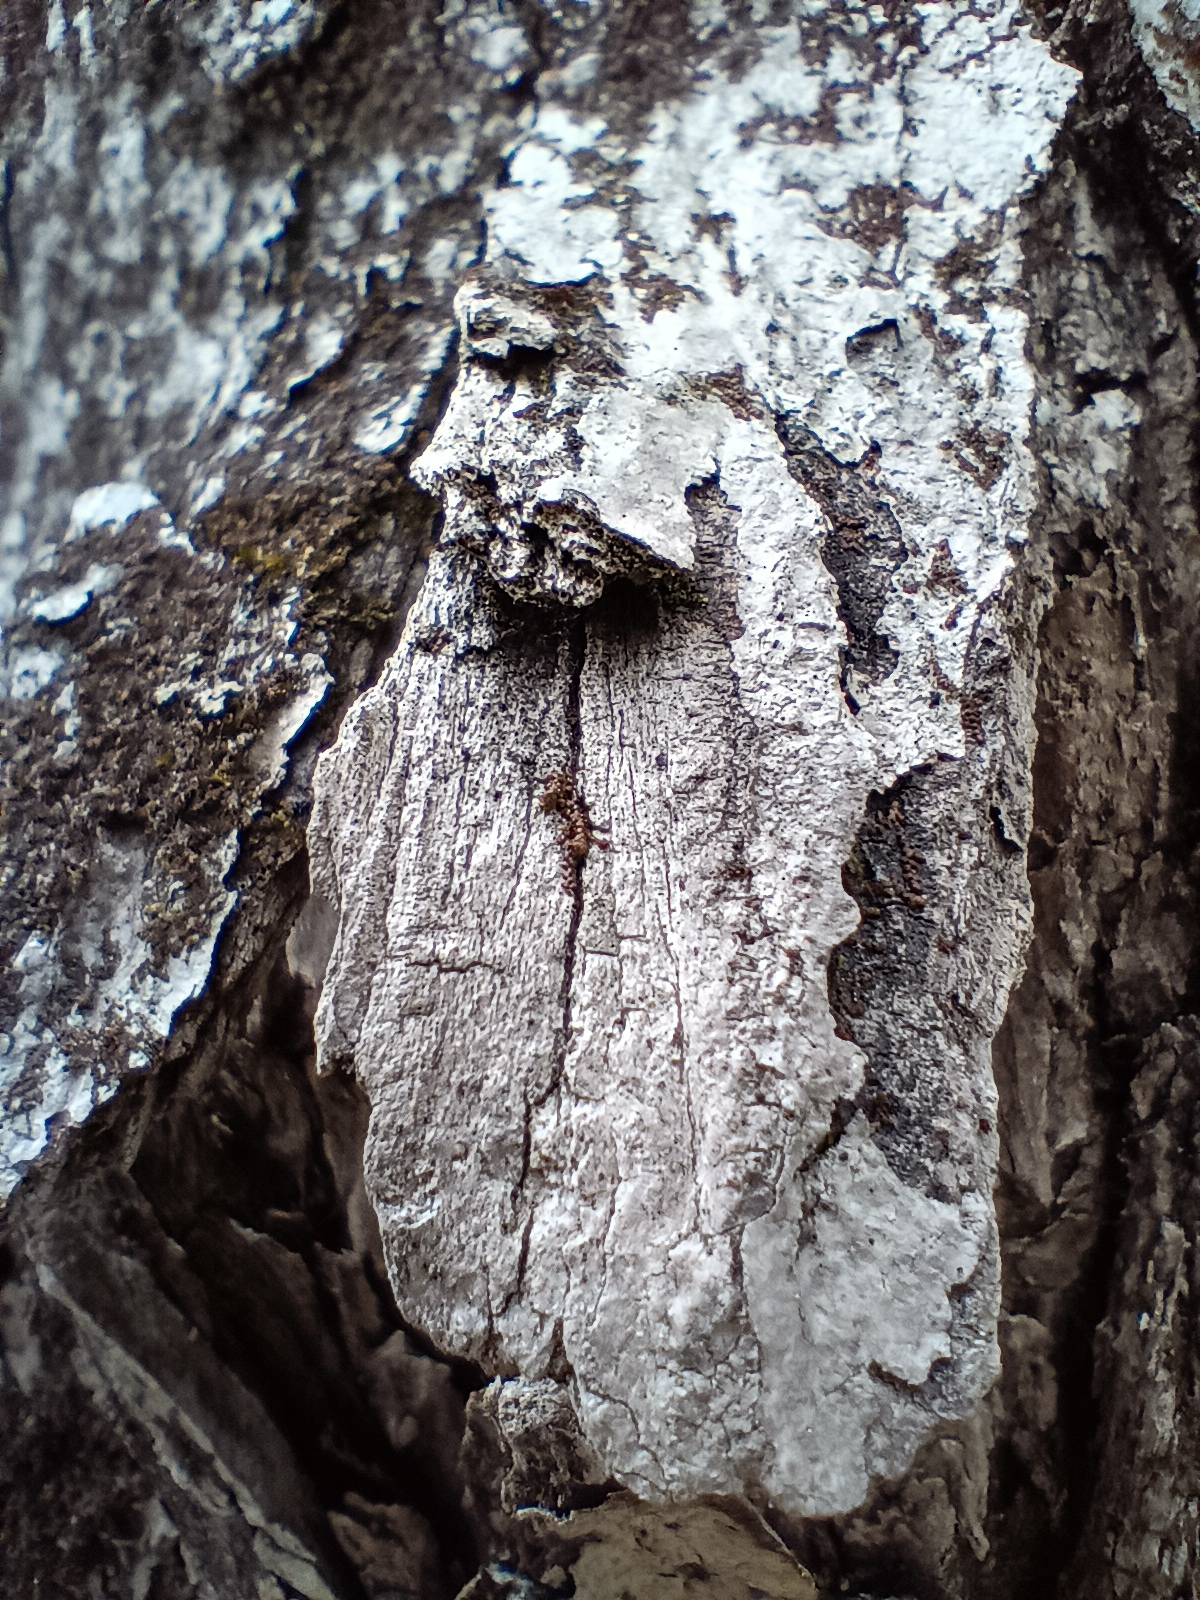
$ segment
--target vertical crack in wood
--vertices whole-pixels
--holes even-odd
[[[572,903],[564,953],[562,994],[562,1022],[547,1099],[557,1094],[561,1085],[572,1026],[572,997],[578,937],[583,911],[583,878],[585,858],[576,857],[573,861]],[[582,750],[581,695],[587,636],[587,622],[579,617],[570,624],[567,640],[568,672],[566,710],[569,773],[578,796]]]
[[[560,1093],[572,1028],[572,1003],[578,935],[583,913],[583,859],[564,851],[564,869],[572,874],[569,883],[571,909],[563,949],[562,981],[560,991],[561,1020],[557,1032],[550,1075],[545,1090],[535,1097],[525,1097],[520,1173],[511,1193],[514,1217],[526,1191],[531,1164],[534,1115]],[[582,748],[581,700],[587,624],[581,617],[568,624],[563,645],[566,664],[564,711],[566,730],[566,772],[576,796],[578,792]],[[535,1212],[531,1203],[524,1222],[516,1271],[511,1288],[504,1301],[502,1311],[508,1311],[521,1295],[526,1276]]]

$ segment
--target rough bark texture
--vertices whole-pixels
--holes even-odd
[[[442,538],[396,654],[318,768],[313,889],[342,913],[317,1023],[322,1061],[354,1071],[373,1101],[366,1174],[402,1314],[432,1341],[512,1383],[559,1381],[606,1479],[654,1497],[749,1493],[790,1511],[829,1515],[860,1503],[872,1477],[900,1472],[932,1421],[969,1412],[995,1376],[994,1102],[987,1051],[1019,962],[1025,907],[1028,629],[1015,655],[997,595],[1027,530],[1033,473],[1021,428],[1030,390],[1016,290],[1018,199],[1044,159],[1073,78],[1002,9],[992,18],[940,11],[913,32],[830,17],[819,41],[789,23],[757,29],[751,61],[711,38],[705,91],[664,103],[633,147],[552,80],[489,208],[487,256],[459,297],[460,367],[444,416],[414,472],[444,503]],[[871,791],[902,842],[897,864],[863,858],[864,891],[916,914],[867,943],[841,875]],[[853,1047],[880,1002],[904,1015],[902,1061]],[[878,541],[835,481],[851,477],[892,536]],[[829,961],[838,945],[840,1020],[829,1001]],[[1020,93],[991,100],[987,85],[1007,72]],[[980,669],[995,680],[986,718],[977,704]],[[821,553],[829,529],[842,547],[832,573]]]
[[[9,0],[0,14],[0,451],[6,753],[0,1465],[5,1594],[173,1599],[552,1596],[1170,1597],[1196,1592],[1200,1490],[1196,1293],[1200,799],[1197,472],[1197,28],[1186,5],[564,5]]]

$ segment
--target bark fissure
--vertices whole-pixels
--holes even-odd
[[[558,998],[559,1012],[552,1063],[544,1088],[524,1101],[520,1173],[513,1190],[514,1213],[523,1201],[528,1205],[514,1280],[502,1307],[507,1311],[522,1294],[536,1210],[528,1192],[535,1115],[560,1096],[572,1034],[572,1012],[579,931],[584,911],[584,872],[592,841],[591,822],[584,797],[580,794],[582,745],[581,701],[583,673],[587,647],[587,622],[580,616],[563,627],[563,714],[566,754],[564,770],[547,775],[543,781],[542,812],[557,824],[561,820],[558,836],[562,883],[571,905],[563,941],[562,974]]]
[[[584,879],[590,840],[585,836],[582,855],[573,853],[568,860],[571,877],[571,911],[565,940],[561,997],[562,1016],[553,1072],[547,1099],[557,1094],[561,1085],[572,1034],[572,1012],[579,931],[584,909]],[[587,645],[587,623],[582,617],[570,623],[567,644],[566,724],[569,770],[579,806],[583,808],[585,834],[590,832],[591,822],[586,810],[586,798],[580,794],[582,749],[581,695]]]
[[[1035,943],[1001,1043],[997,1068],[1007,1087],[1006,1134],[1013,1152],[1002,1168],[1001,1217],[1009,1232],[1006,1302],[1015,1325],[1046,1327],[1059,1395],[1056,1422],[1037,1450],[1023,1444],[1026,1485],[1006,1499],[1009,1528],[1031,1516],[1047,1467],[1058,1477],[1060,1500],[1043,1500],[1041,1543],[1051,1560],[1025,1570],[1015,1538],[1000,1559],[1036,1594],[1054,1597],[1185,1592],[1196,1577],[1195,1517],[1182,1509],[1197,1490],[1195,1455],[1185,1450],[1164,1481],[1162,1461],[1180,1435],[1186,1388],[1167,1399],[1168,1436],[1152,1422],[1155,1399],[1132,1400],[1130,1350],[1115,1354],[1134,1333],[1141,1262],[1128,1248],[1140,1229],[1194,1224],[1193,1201],[1166,1160],[1160,1223],[1137,1222],[1148,1126],[1139,1089],[1157,1056],[1186,1061],[1196,1000],[1198,827],[1189,794],[1195,780],[1179,731],[1189,725],[1186,696],[1197,669],[1192,617],[1197,600],[1194,554],[1200,546],[1195,271],[1181,268],[1193,224],[1167,192],[1133,176],[1161,163],[1144,124],[1105,116],[1115,75],[1096,79],[1096,100],[1084,99],[1062,145],[1086,177],[1105,238],[1096,267],[1104,304],[1128,306],[1132,280],[1144,282],[1151,310],[1122,326],[1126,338],[1103,364],[1142,412],[1124,483],[1113,508],[1083,517],[1052,481],[1048,515],[1055,595],[1041,628],[1034,828]],[[1040,1180],[1026,1144],[1030,1093],[1020,1082],[1023,1048],[1050,1000],[1061,1039],[1078,1038],[1079,1066],[1064,1072],[1071,1046],[1060,1046],[1047,1084],[1049,1103],[1072,1092],[1089,1126],[1085,1141],[1060,1146]],[[1063,394],[1089,357],[1065,330],[1052,330],[1054,276],[1040,280],[1047,373]],[[1066,1271],[1053,1289],[1034,1264],[1040,1231]],[[1072,941],[1092,942],[1070,985],[1060,943],[1065,917]],[[1188,1317],[1167,1318],[1166,1348],[1186,1349]],[[1125,46],[1114,10],[1106,43],[1116,56]],[[1146,69],[1130,59],[1125,68],[1134,79]],[[1105,390],[1088,384],[1090,404]]]
[[[838,585],[838,613],[846,630],[847,642],[843,651],[842,689],[852,712],[857,712],[866,691],[888,678],[900,657],[880,625],[897,574],[908,555],[894,511],[872,481],[877,447],[861,462],[839,462],[797,418],[777,415],[775,424],[790,472],[823,510],[828,528],[822,543],[822,559]],[[899,328],[893,319],[887,326],[899,347]],[[958,585],[965,594],[967,588],[959,576]]]

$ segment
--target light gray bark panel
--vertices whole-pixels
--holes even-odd
[[[605,1470],[643,1493],[678,1497],[761,1485],[781,1505],[824,1515],[858,1503],[874,1475],[900,1471],[930,1423],[970,1407],[995,1375],[994,1099],[986,1053],[1020,959],[1028,890],[949,838],[916,879],[938,883],[927,916],[954,955],[937,975],[953,1005],[920,1055],[915,1153],[896,1170],[861,1104],[865,1059],[834,1025],[826,968],[858,919],[841,880],[868,797],[920,765],[962,763],[950,803],[984,814],[1028,746],[1027,658],[1010,660],[995,602],[1026,533],[1032,486],[1015,204],[1046,152],[1073,82],[1005,11],[985,19],[953,7],[927,18],[921,55],[864,29],[862,53],[801,58],[795,28],[763,29],[758,60],[659,110],[633,160],[548,90],[489,208],[488,264],[460,294],[461,370],[443,420],[415,472],[444,502],[443,542],[396,656],[319,768],[314,886],[343,909],[317,1026],[325,1056],[359,1072],[375,1104],[366,1166],[401,1307],[438,1347],[523,1380],[563,1377]],[[801,422],[832,462],[853,463],[899,528],[898,568],[873,616],[896,658],[873,682],[847,664],[854,571],[840,589],[822,555],[835,531],[778,437]],[[582,808],[577,858],[538,801],[559,773]],[[970,680],[984,645],[999,653],[1003,691],[983,720]],[[1020,841],[1026,807],[1018,782],[1003,823]],[[803,136],[825,103],[837,104],[828,136]],[[994,101],[986,86],[1001,71],[1023,91]]]

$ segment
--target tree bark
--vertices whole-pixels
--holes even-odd
[[[165,1600],[850,1595],[935,1600],[1193,1595],[1200,1563],[1197,1294],[1200,772],[1190,699],[1200,678],[1196,415],[1200,23],[1155,0],[855,6],[343,0],[9,0],[0,18],[0,555],[6,708],[0,1334],[5,1593]]]

